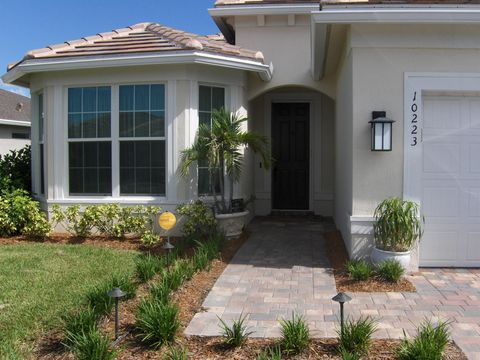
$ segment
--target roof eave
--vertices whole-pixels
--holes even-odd
[[[380,7],[357,7],[353,6],[335,7],[324,6],[322,11],[312,11],[312,21],[316,24],[342,24],[365,23],[402,23],[447,24],[465,24],[480,23],[480,7],[461,7],[453,8],[449,7],[441,8],[431,7],[427,8],[411,7],[398,7],[394,8]]]
[[[66,57],[43,59],[26,60],[2,76],[2,80],[6,83],[13,84],[17,84],[22,83],[22,79],[28,74],[54,71],[77,70],[100,68],[122,67],[148,65],[177,64],[202,64],[222,67],[247,71],[258,73],[261,79],[265,81],[270,81],[272,77],[273,66],[264,64],[250,59],[195,51],[188,52],[163,54],[142,54],[122,56],[82,57]],[[28,85],[29,84],[23,80]]]
[[[211,8],[208,11],[212,17],[238,16],[255,15],[271,15],[294,14],[309,14],[313,11],[316,11],[320,9],[320,4],[311,4],[285,4],[241,5],[224,6]]]

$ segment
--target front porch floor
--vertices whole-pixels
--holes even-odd
[[[339,306],[330,299],[337,293],[333,273],[324,249],[325,241],[323,233],[333,225],[313,220],[287,220],[283,221],[265,218],[253,220],[249,228],[251,237],[238,252],[220,277],[203,303],[204,312],[197,313],[185,331],[186,335],[205,336],[217,336],[221,334],[219,317],[228,323],[242,314],[247,317],[246,323],[253,332],[252,337],[280,337],[278,320],[291,317],[292,311],[304,315],[315,338],[336,337]],[[452,337],[470,359],[480,359],[480,270],[452,269],[425,269],[409,278],[417,288],[417,293],[351,293],[353,300],[345,306],[347,316],[356,318],[362,315],[371,315],[379,321],[379,329],[374,336],[378,338],[403,338],[404,334],[414,336],[416,327],[426,318],[435,321],[439,319],[451,321]]]

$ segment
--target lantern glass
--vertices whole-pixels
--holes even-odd
[[[383,126],[383,150],[387,151],[392,149],[391,144],[391,139],[392,133],[391,135],[392,124],[390,123],[384,123]]]
[[[371,127],[371,151],[392,151],[392,125],[394,121],[386,117],[386,113],[383,111],[376,111],[372,113],[372,121],[370,121]]]
[[[375,123],[373,127],[374,135],[373,133],[374,139],[374,150],[381,150],[383,147],[383,124],[381,123]]]

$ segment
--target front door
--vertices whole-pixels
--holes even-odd
[[[273,210],[309,210],[309,121],[310,105],[307,103],[274,103],[272,106],[272,154],[274,159],[273,168],[272,184],[273,192]]]

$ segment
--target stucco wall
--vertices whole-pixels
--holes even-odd
[[[351,248],[350,216],[352,212],[352,159],[353,155],[352,148],[353,88],[352,79],[353,75],[352,62],[352,56],[349,51],[344,57],[339,72],[337,91],[335,131],[335,222],[343,237],[349,251]]]
[[[295,85],[308,87],[314,89],[334,98],[335,94],[335,76],[330,76],[319,82],[313,80],[311,73],[311,22],[309,15],[295,15],[293,23],[288,24],[288,15],[260,17],[264,22],[259,22],[259,17],[246,16],[238,16],[233,20],[236,34],[236,44],[241,46],[260,51],[264,54],[266,63],[274,62],[274,75],[271,82],[263,82],[254,74],[249,74],[248,93],[248,99],[252,99],[263,93],[278,87]]]
[[[355,254],[360,256],[368,253],[368,245],[372,240],[371,228],[373,211],[378,203],[388,196],[403,196],[404,153],[404,126],[403,122],[404,102],[404,74],[408,72],[478,73],[480,69],[480,26],[438,25],[352,25],[351,30],[351,50],[353,62],[353,178],[352,236],[355,240],[350,250]],[[386,110],[388,116],[396,121],[393,128],[393,152],[375,153],[370,151],[370,128],[368,123],[374,110]]]
[[[45,197],[39,196],[42,201],[50,204],[86,204],[108,202],[118,202],[124,204],[156,204],[167,210],[174,210],[177,205],[196,198],[196,172],[192,170],[192,177],[188,179],[181,178],[178,172],[181,150],[190,145],[194,140],[198,126],[198,90],[199,84],[222,86],[226,88],[226,106],[234,112],[238,111],[247,116],[245,95],[246,75],[242,71],[199,65],[165,65],[163,66],[133,67],[122,69],[108,69],[39,74],[32,77],[33,109],[32,113],[34,161],[34,190],[39,193],[39,161],[37,135],[38,129],[36,108],[38,101],[37,93],[42,90],[44,95],[46,126],[45,124],[46,142],[46,175],[47,191]],[[93,86],[112,85],[112,99],[119,84],[165,83],[166,87],[167,185],[166,196],[161,198],[139,196],[133,197],[70,197],[68,193],[67,118],[67,87],[72,86]],[[252,186],[247,184],[252,180],[251,164],[247,161],[240,184],[235,189],[235,196],[247,198],[251,195]],[[113,102],[112,107],[112,123],[119,120],[115,110],[119,106]]]
[[[8,153],[12,150],[18,150],[29,144],[30,144],[30,140],[26,139],[12,139],[12,133],[23,133],[27,134],[30,132],[30,128],[26,127],[12,126],[4,125],[0,125],[0,156]]]
[[[307,102],[311,103],[310,138],[310,210],[320,215],[333,216],[334,167],[334,101],[321,93],[302,88],[288,87],[269,92],[256,98],[250,102],[250,110],[251,124],[254,130],[270,138],[271,134],[271,102]],[[254,186],[256,199],[255,208],[257,215],[266,215],[271,212],[272,196],[271,171],[267,171],[259,165],[261,159],[256,158],[254,169]]]

